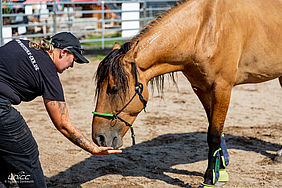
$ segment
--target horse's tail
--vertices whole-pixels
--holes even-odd
[[[279,77],[280,86],[282,87],[282,76]]]

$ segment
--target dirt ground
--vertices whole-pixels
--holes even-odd
[[[72,187],[95,188],[103,187],[110,188],[115,187],[119,188],[140,187],[150,188],[165,187],[198,187],[203,180],[203,176],[207,165],[207,149],[206,134],[208,125],[204,110],[196,96],[193,92],[189,83],[181,74],[177,74],[178,90],[169,79],[166,80],[163,98],[155,91],[153,95],[151,94],[146,113],[140,113],[134,124],[134,129],[136,136],[136,145],[132,146],[130,132],[126,134],[124,140],[123,153],[104,156],[92,156],[70,142],[54,128],[45,110],[41,97],[30,103],[23,103],[17,107],[28,123],[39,146],[40,158],[48,187]],[[276,151],[281,150],[282,140],[282,90],[277,79],[265,83],[237,86],[233,89],[230,107],[224,129],[227,144],[230,157],[230,163],[227,169],[231,180],[222,187],[231,188],[238,187],[242,188],[251,187],[282,187],[282,164],[273,161]],[[76,64],[74,68],[66,71],[60,76],[62,81],[72,122],[77,127],[91,140],[91,129],[92,111],[95,105],[94,96],[95,83],[93,77],[99,62],[93,61],[86,65]]]

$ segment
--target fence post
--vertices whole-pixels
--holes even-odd
[[[71,29],[71,25],[70,20],[71,22],[70,13],[70,7],[68,3],[67,5],[67,9],[68,23],[68,28],[69,32]]]
[[[2,6],[2,0],[0,2],[0,27],[1,25],[0,34],[0,46],[4,45],[3,44],[3,32],[2,34],[3,26],[3,14],[2,9],[3,11]]]
[[[122,5],[122,11],[123,11],[121,15],[122,19],[122,37],[127,38],[133,37],[135,35],[139,32],[140,28],[140,5],[139,1],[131,1],[133,2],[127,1],[129,2],[123,2]]]
[[[104,16],[104,1],[102,1],[101,4],[101,12],[102,16],[101,14],[102,18],[102,31],[101,35],[102,39],[101,41],[102,45],[102,49],[104,49],[104,31],[105,27]]]
[[[147,19],[146,11],[146,7],[147,5],[146,0],[144,0],[143,7],[143,23],[142,27],[144,27],[146,24],[146,17]]]
[[[53,0],[53,35],[56,34],[56,24],[57,26],[56,21],[57,10],[56,7],[56,0]]]

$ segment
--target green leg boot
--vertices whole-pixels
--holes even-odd
[[[226,145],[224,135],[222,135],[222,139],[220,147],[213,155],[214,164],[213,173],[213,181],[212,179],[213,184],[212,185],[203,183],[198,187],[200,188],[212,188],[216,185],[217,186],[225,185],[224,184],[229,181],[229,176],[225,169],[229,163],[229,156]]]
[[[229,181],[229,176],[225,169],[229,163],[229,155],[227,149],[227,147],[225,141],[224,135],[222,135],[221,148],[220,152],[221,160],[219,172],[219,177],[217,182],[216,185],[221,186],[219,185],[224,185],[225,183]]]

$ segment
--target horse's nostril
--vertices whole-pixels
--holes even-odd
[[[122,146],[122,143],[118,136],[108,137],[107,138],[104,134],[100,134],[96,136],[95,142],[98,146],[111,147],[115,148],[116,149]]]
[[[113,138],[112,147],[116,148],[117,147],[117,143],[118,141],[117,137],[115,137]]]
[[[106,146],[106,139],[104,135],[100,135],[95,139],[97,140],[97,144],[100,146]]]

